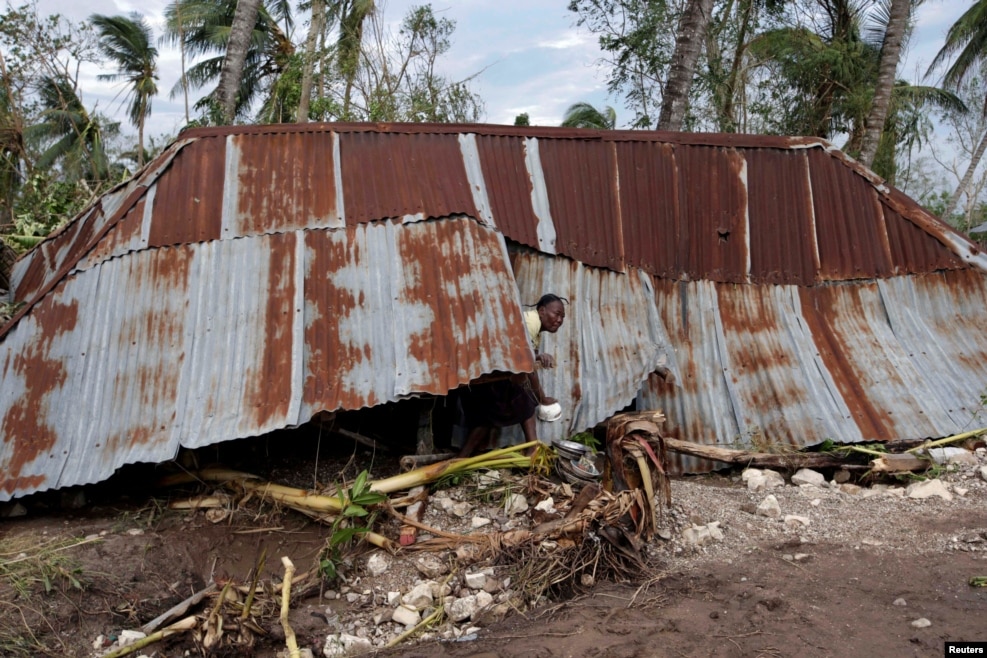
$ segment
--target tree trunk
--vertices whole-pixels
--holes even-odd
[[[742,0],[738,6],[738,11],[743,12],[737,40],[737,44],[726,86],[726,96],[721,112],[721,129],[725,132],[737,132],[737,122],[734,116],[735,108],[735,96],[740,76],[741,63],[747,48],[746,40],[753,7],[753,0]]]
[[[144,156],[145,152],[144,145],[144,132],[146,117],[143,113],[138,123],[138,145],[137,164],[138,170],[142,169],[144,165]]]
[[[955,209],[962,194],[968,189],[974,174],[987,148],[987,130],[985,130],[977,147],[971,158],[970,163],[961,181],[942,214],[941,219],[948,222],[951,215]]]
[[[912,0],[892,0],[889,12],[889,19],[881,50],[879,69],[871,111],[865,122],[865,132],[859,158],[862,163],[868,167],[872,166],[880,141],[888,111],[891,95],[895,81],[895,76],[900,57],[901,48],[910,14]]]
[[[255,26],[261,0],[238,0],[220,76],[219,84],[216,90],[216,97],[224,124],[228,125],[234,122],[238,93],[242,78],[243,69],[253,30]]]
[[[320,40],[318,36],[322,35],[325,18],[325,0],[312,0],[312,21],[306,43],[303,74],[300,93],[300,99],[296,118],[296,122],[303,123],[309,121],[309,111],[316,54],[316,47]]]
[[[664,90],[658,125],[659,130],[677,131],[681,130],[696,65],[712,11],[713,0],[690,0],[680,22],[669,77]]]

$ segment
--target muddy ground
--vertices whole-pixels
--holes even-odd
[[[874,490],[866,480],[862,489],[788,486],[770,491],[749,492],[736,471],[673,481],[673,507],[663,521],[667,539],[657,539],[646,550],[648,570],[625,582],[600,582],[573,590],[571,599],[544,601],[458,639],[407,640],[379,656],[611,656],[942,656],[945,641],[987,641],[987,588],[970,586],[970,577],[987,576],[987,485],[979,469],[987,463],[982,454],[978,463],[932,473],[945,483],[953,498],[908,499],[899,491],[908,481],[890,481],[891,492]],[[23,499],[26,516],[0,520],[0,656],[99,656],[124,629],[135,629],[208,584],[246,581],[263,547],[269,555],[261,577],[278,583],[284,554],[303,571],[315,567],[328,535],[328,528],[301,515],[253,501],[218,515],[167,509],[168,501],[190,493],[210,493],[212,488],[163,490],[151,487],[160,470],[143,467],[102,485]],[[274,457],[248,464],[265,477],[297,487],[352,478],[361,467],[383,476],[397,468],[394,461],[356,450],[348,455],[322,455],[318,464]],[[346,598],[328,598],[340,585],[315,579],[294,594],[289,618],[301,646],[321,655],[327,634],[335,628],[333,614],[346,615]],[[264,627],[251,648],[229,647],[208,654],[274,656],[285,646],[273,599],[258,602]],[[407,586],[419,575],[397,563],[377,582],[363,571],[364,555],[349,562],[348,581],[369,592]],[[131,655],[168,657],[204,655],[201,645],[185,634],[163,640]],[[808,518],[809,525],[755,515],[752,508],[769,493],[778,498],[783,514]],[[683,538],[685,528],[717,522],[724,536],[695,547]],[[495,516],[494,501],[474,501],[476,514]],[[430,508],[429,524],[442,525],[442,515]],[[368,621],[376,605],[359,602]],[[397,526],[384,524],[385,533],[397,537]],[[921,618],[931,623],[923,628],[912,624]]]

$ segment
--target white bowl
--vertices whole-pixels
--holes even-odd
[[[554,403],[549,405],[539,405],[537,409],[537,414],[539,419],[546,422],[553,422],[559,420],[562,414],[560,403]]]

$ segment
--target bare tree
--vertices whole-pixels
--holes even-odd
[[[688,98],[701,48],[709,22],[714,0],[689,0],[685,13],[680,22],[668,80],[662,98],[662,105],[657,129],[677,131],[681,129],[685,114]]]

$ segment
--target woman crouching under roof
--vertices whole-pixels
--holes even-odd
[[[468,433],[458,457],[467,457],[481,450],[488,450],[493,429],[518,424],[522,427],[525,442],[537,441],[536,410],[539,405],[549,405],[557,403],[556,399],[545,395],[536,372],[515,374],[506,379],[498,380],[473,386],[462,397],[463,410]],[[535,354],[536,366],[554,369],[556,362],[552,355],[541,352],[541,333],[556,333],[564,321],[566,299],[553,294],[544,294],[535,305],[522,313],[528,337]]]

